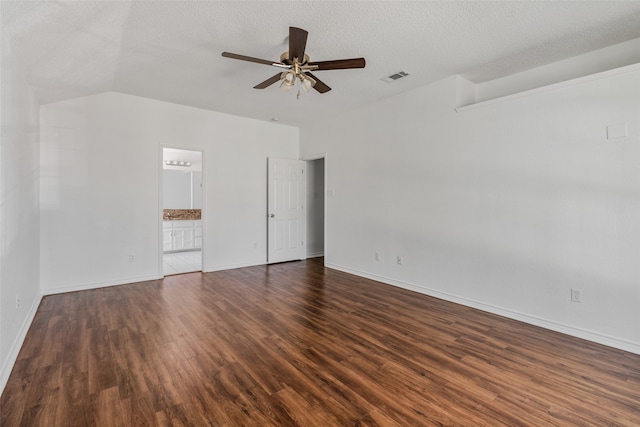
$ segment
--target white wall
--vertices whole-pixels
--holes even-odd
[[[625,42],[599,49],[553,63],[531,69],[505,77],[483,83],[477,86],[476,101],[482,101],[553,84],[618,68],[629,65],[636,64],[640,59],[640,37]]]
[[[0,118],[0,272],[0,394],[3,389],[40,300],[39,279],[39,208],[38,204],[39,172],[39,107],[30,88],[23,79],[16,61],[10,50],[7,41],[3,38],[0,62]],[[15,305],[17,296],[20,300],[20,306]]]
[[[640,71],[635,71],[455,113],[457,76],[365,107],[325,123],[301,129],[301,156],[327,152],[327,189],[336,195],[327,199],[327,265],[610,345],[640,353],[640,195]],[[626,122],[629,137],[607,141],[606,126]],[[570,302],[571,287],[583,289],[583,303]],[[375,261],[374,251],[381,251],[382,261]],[[398,255],[403,257],[403,266],[395,262]]]
[[[50,293],[144,280],[158,277],[161,273],[159,261],[161,146],[203,151],[205,200],[203,224],[205,236],[203,247],[203,271],[266,263],[266,157],[271,156],[298,158],[298,129],[290,127],[116,93],[102,94],[46,105],[41,108],[42,153],[41,224],[41,285],[44,293]],[[136,262],[129,262],[129,254],[135,254]]]

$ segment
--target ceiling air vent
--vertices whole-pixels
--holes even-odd
[[[382,78],[381,80],[388,83],[391,83],[405,77],[409,76],[410,74],[404,71],[400,71],[398,72],[393,74],[389,76]]]

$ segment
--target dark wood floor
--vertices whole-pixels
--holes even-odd
[[[473,426],[640,425],[640,356],[630,354],[322,267],[320,259],[205,274],[197,273],[168,277],[163,280],[44,297],[0,401],[2,426],[142,426],[146,425],[223,426],[337,426],[358,425],[403,426],[458,425]]]

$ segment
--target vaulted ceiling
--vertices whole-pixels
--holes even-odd
[[[299,126],[456,74],[480,83],[640,37],[640,1],[497,1],[493,2],[455,1],[402,2],[393,1],[5,1],[0,4],[2,32],[41,104],[108,91],[114,91],[263,120],[279,117],[281,123]],[[264,65],[223,58],[220,52],[227,51],[275,61],[288,47],[288,26],[297,26],[309,31],[307,52],[313,61],[359,57],[366,57],[366,69],[321,71],[315,73],[334,90],[325,94],[303,93],[298,101],[295,94],[280,91],[277,84],[263,90],[252,89],[254,85],[277,73],[277,69]],[[380,79],[402,70],[412,75],[391,84]]]

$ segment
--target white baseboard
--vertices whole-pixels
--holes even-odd
[[[591,331],[578,328],[550,320],[491,305],[478,301],[461,297],[422,286],[385,277],[331,263],[327,263],[326,267],[334,269],[387,284],[469,307],[533,325],[597,343],[632,353],[640,355],[640,343],[632,342]]]
[[[43,295],[51,295],[63,293],[94,289],[106,287],[115,286],[134,283],[162,279],[164,276],[150,275],[147,276],[140,276],[124,278],[109,281],[99,282],[56,288],[51,288],[42,290]]]
[[[214,272],[227,270],[241,268],[252,267],[262,265],[267,265],[266,261],[260,261],[258,262],[241,263],[235,264],[231,264],[215,265],[211,267],[207,266],[205,271],[204,267],[202,272]]]
[[[0,371],[0,396],[2,393],[6,385],[26,336],[36,314],[38,308],[42,299],[42,294],[39,294],[34,300],[12,345]]]
[[[310,258],[322,257],[324,256],[324,252],[317,252],[313,253],[307,254],[307,259]]]

